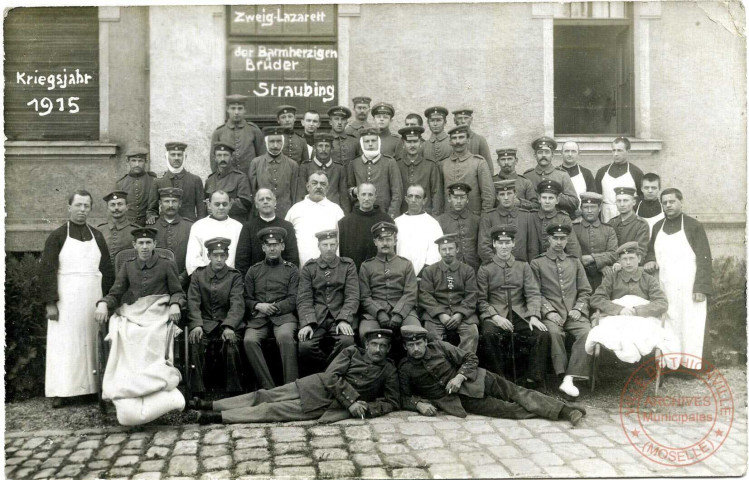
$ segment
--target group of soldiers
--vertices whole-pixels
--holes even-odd
[[[320,114],[310,110],[303,115],[304,136],[294,133],[295,107],[278,107],[278,125],[261,129],[245,119],[244,96],[227,96],[228,121],[213,133],[210,164],[213,172],[205,181],[184,169],[186,143],[166,143],[167,171],[160,179],[145,169],[147,150],[128,151],[129,173],[116,182],[116,190],[104,197],[111,219],[100,226],[112,262],[120,250],[135,247],[140,257],[117,271],[113,286],[97,305],[96,318],[101,321],[132,297],[169,293],[173,320],[185,313],[196,377],[192,389],[200,395],[212,386],[230,394],[247,391],[241,379],[246,358],[260,391],[216,402],[192,401],[193,407],[213,409],[203,421],[269,421],[323,416],[331,403],[314,405],[320,395],[345,407],[350,415],[375,416],[403,406],[431,416],[436,409],[520,418],[537,415],[578,421],[585,411],[547,396],[547,363],[552,365],[559,391],[571,398],[580,396],[573,380],[589,378],[591,358],[584,350],[593,308],[605,314],[663,315],[668,307],[662,287],[650,274],[658,268],[652,228],[663,228],[666,199],[682,200],[678,189],[661,190],[660,179],[655,173],[644,174],[627,159],[631,141],[620,137],[612,142],[613,161],[595,174],[578,164],[579,147],[573,142],[563,144],[561,168],[552,163],[557,141],[545,136],[531,142],[538,165],[522,174],[516,173],[517,149],[502,147],[492,159],[485,138],[471,130],[472,109],[452,111],[456,126],[445,132],[449,111],[437,105],[424,111],[431,135],[425,139],[422,116],[411,113],[397,135],[389,131],[395,108],[363,97],[354,98],[354,111],[339,105],[328,110],[332,132],[320,133]],[[270,366],[278,362],[262,343],[273,337],[279,348],[284,387],[277,387]],[[650,308],[619,309],[610,302],[630,293],[651,301]],[[174,264],[153,253],[156,246],[173,250]],[[698,278],[705,276],[704,253],[698,252]],[[688,244],[696,251],[708,243],[700,237]],[[458,405],[442,397],[460,392]],[[385,356],[400,362],[400,375]],[[513,383],[504,379],[513,364]],[[515,402],[512,408],[489,398]]]

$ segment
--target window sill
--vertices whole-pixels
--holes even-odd
[[[560,153],[563,143],[567,141],[575,141],[579,146],[581,155],[588,155],[611,154],[611,142],[617,137],[613,136],[556,136],[554,137],[558,144],[558,149]],[[630,154],[637,155],[652,155],[662,150],[663,144],[662,140],[650,139],[642,139],[629,137],[631,144]]]
[[[51,156],[58,157],[62,156],[95,157],[101,156],[108,157],[116,155],[118,144],[94,141],[6,141],[4,145],[6,156],[21,156],[42,157]]]

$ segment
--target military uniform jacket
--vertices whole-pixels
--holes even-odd
[[[494,207],[495,195],[492,177],[486,162],[481,156],[473,155],[467,151],[460,156],[454,153],[441,162],[445,190],[444,194],[447,199],[447,187],[454,183],[462,182],[470,186],[471,190],[468,195],[468,208],[478,215],[491,211]]]
[[[309,154],[306,140],[302,136],[295,132],[284,135],[285,140],[282,154],[299,164],[309,160]]]
[[[650,304],[634,307],[636,316],[660,318],[668,309],[668,301],[657,280],[652,276],[644,272],[642,268],[638,268],[636,272],[631,274],[622,270],[605,275],[601,284],[590,299],[590,307],[602,312],[603,316],[619,314],[623,307],[614,303],[613,300],[619,299],[627,295],[634,295],[649,300]]]
[[[376,320],[378,312],[383,311],[390,314],[398,313],[404,319],[414,308],[417,302],[418,290],[417,282],[413,267],[410,261],[397,255],[392,255],[388,257],[379,254],[372,258],[367,260],[362,263],[359,270],[360,299],[363,316]]]
[[[112,219],[95,227],[102,233],[107,244],[111,260],[113,261],[117,253],[123,250],[132,248],[133,237],[132,236],[132,231],[140,226],[130,223],[126,219],[118,225]]]
[[[643,219],[633,213],[627,220],[622,220],[621,214],[609,220],[608,224],[615,230],[619,246],[628,242],[637,241],[642,256],[643,262],[648,253],[648,249],[650,238],[650,229],[648,223]]]
[[[532,182],[534,191],[542,180],[550,179],[558,182],[562,187],[562,191],[559,195],[558,209],[565,211],[570,216],[574,216],[579,206],[579,198],[571,179],[565,170],[560,167],[556,167],[549,165],[545,170],[538,166],[525,171],[523,175]]]
[[[381,363],[372,362],[366,355],[365,350],[356,346],[349,346],[341,351],[333,360],[324,372],[312,375],[296,380],[296,385],[299,392],[301,407],[304,413],[322,409],[326,410],[319,420],[322,424],[350,418],[349,408],[355,401],[363,401],[367,403],[369,417],[377,417],[391,412],[400,408],[400,400],[397,369],[389,358]]]
[[[452,151],[449,136],[446,132],[443,131],[436,135],[433,132],[430,137],[423,143],[422,150],[424,158],[438,163],[451,155]]]
[[[240,330],[243,326],[244,320],[245,304],[243,295],[244,287],[241,273],[237,270],[227,266],[216,272],[209,265],[197,268],[193,273],[188,291],[188,314],[189,320],[188,329],[191,330],[201,326],[206,334],[210,334],[217,326],[228,327],[234,330]]]
[[[265,153],[264,136],[261,130],[256,124],[243,120],[235,126],[231,120],[220,126],[213,132],[211,140],[211,152],[217,143],[224,143],[235,148],[232,156],[232,168],[237,169],[246,175],[248,175],[251,160],[257,156]],[[214,153],[211,153],[210,160],[211,171],[215,172],[217,169]]]
[[[595,261],[593,265],[586,267],[586,271],[589,277],[600,277],[600,272],[607,266],[613,265],[617,260],[617,256],[616,251],[618,247],[618,243],[616,234],[613,228],[609,225],[601,222],[597,219],[592,224],[582,218],[581,222],[573,224],[573,228],[581,247],[581,255],[591,255]]]
[[[361,131],[366,128],[372,127],[373,125],[366,121],[361,121],[354,119],[347,124],[344,130],[344,133],[354,135],[358,140],[360,136]]]
[[[472,267],[456,260],[449,266],[442,260],[434,264],[424,267],[421,276],[418,299],[420,307],[424,309],[424,320],[439,323],[438,316],[442,314],[452,315],[458,313],[463,314],[463,321],[468,324],[476,324],[478,319],[475,315],[476,311],[478,290],[475,271]]]
[[[468,149],[473,154],[483,157],[487,163],[490,175],[494,175],[494,165],[490,149],[486,140],[483,136],[476,133],[469,129],[468,136]]]
[[[205,195],[208,200],[214,192],[221,190],[227,193],[233,202],[229,213],[232,217],[237,216],[244,217],[249,212],[248,207],[253,202],[248,177],[239,170],[233,169],[221,175],[218,171],[213,173],[206,179],[205,186]]]
[[[339,134],[331,131],[333,138],[333,142],[331,152],[331,159],[335,162],[346,167],[355,158],[361,155],[361,149],[357,135],[345,131]]]
[[[336,257],[330,264],[320,257],[308,261],[301,270],[297,300],[297,309],[299,318],[300,328],[307,326],[326,328],[331,326],[325,321],[330,315],[336,324],[341,321],[346,321],[355,329],[358,325],[356,314],[359,307],[359,280],[353,260],[345,257]]]
[[[146,221],[150,191],[157,174],[153,172],[145,172],[139,175],[134,175],[129,173],[120,178],[115,185],[115,190],[125,191],[128,195],[128,207],[127,216],[130,221],[140,226],[144,226]]]
[[[500,288],[505,285],[518,286],[509,293],[512,301],[513,312],[527,322],[532,315],[541,319],[540,310],[542,299],[539,286],[529,264],[511,257],[507,260],[503,260],[495,255],[490,263],[481,266],[477,274],[478,294],[478,307],[480,318],[483,320],[496,315],[509,319],[509,312],[506,292]]]
[[[269,319],[275,326],[296,321],[295,313],[299,274],[298,269],[294,264],[282,259],[274,264],[270,264],[265,260],[254,265],[248,270],[244,283],[245,291],[245,306],[250,319],[247,326],[253,328],[259,328],[265,326]],[[255,306],[259,303],[273,303],[280,309],[276,315],[270,317],[256,310]]]
[[[189,235],[193,222],[177,215],[171,223],[167,222],[163,215],[152,225],[157,231],[156,242],[157,240],[157,246],[171,250],[175,256],[175,261],[181,281],[186,280],[187,276],[185,262],[186,262],[187,246],[189,239]]]
[[[478,244],[480,221],[480,217],[473,213],[468,208],[464,208],[461,212],[456,212],[448,207],[448,211],[436,218],[441,227],[444,234],[457,234],[459,246],[458,259],[474,268],[475,271],[481,263],[478,253]]]
[[[505,176],[501,171],[492,177],[494,181],[511,180],[515,180],[515,187],[516,197],[519,202],[520,207],[527,210],[536,210],[540,208],[540,206],[536,189],[532,182],[523,176],[514,172],[511,174]]]
[[[396,162],[401,174],[403,193],[405,194],[411,185],[420,185],[424,188],[426,198],[425,211],[435,217],[441,214],[444,210],[444,189],[442,181],[442,174],[439,165],[431,160],[427,160],[422,153],[418,153],[415,159],[411,160],[406,155]],[[408,209],[405,200],[401,206],[401,213],[405,213]]]
[[[555,224],[563,224],[573,227],[572,221],[566,213],[558,210],[548,213],[541,210],[531,213],[532,224],[535,228],[536,232],[536,237],[539,242],[538,250],[545,253],[549,247],[549,236],[545,229],[550,225]],[[574,256],[579,259],[581,255],[581,247],[574,229],[568,235],[567,245],[564,251],[568,254]]]
[[[481,217],[479,232],[479,254],[483,263],[489,263],[495,255],[491,233],[491,229],[497,225],[514,225],[517,229],[514,241],[513,256],[518,260],[528,262],[541,253],[540,247],[541,243],[532,217],[535,213],[527,211],[516,206],[508,210],[500,207]]]
[[[138,258],[127,260],[120,268],[116,275],[114,284],[102,301],[106,302],[108,308],[111,313],[123,304],[133,304],[140,298],[152,295],[170,295],[170,305],[177,304],[183,309],[186,305],[186,298],[178,277],[176,264],[164,255],[154,253],[145,263]]]
[[[253,197],[260,189],[265,188],[269,189],[275,194],[277,202],[276,213],[281,218],[285,217],[286,213],[297,200],[297,187],[299,167],[292,159],[280,153],[276,158],[267,153],[252,160],[250,167],[250,190]]]
[[[376,203],[384,211],[394,218],[400,214],[401,203],[405,192],[402,187],[402,179],[396,161],[392,156],[381,155],[373,161],[366,160],[364,156],[357,157],[348,165],[347,176],[349,190],[364,182],[373,184],[376,188]]]
[[[583,267],[580,261],[576,257],[564,254],[558,255],[553,252],[549,251],[531,261],[531,268],[540,287],[542,297],[541,314],[544,319],[548,313],[556,312],[566,321],[569,311],[574,309],[580,311],[584,316],[588,316],[588,300],[592,292]]]
[[[318,171],[323,171],[327,174],[329,186],[326,196],[330,201],[339,205],[344,212],[349,212],[351,209],[351,203],[347,191],[348,185],[346,175],[346,169],[344,165],[333,160],[329,160],[327,164],[321,164],[315,157],[311,160],[303,163],[299,166],[299,171],[296,189],[296,199],[303,199],[307,194],[306,185],[310,175]]]
[[[385,129],[381,129],[379,136],[381,140],[381,146],[380,151],[382,155],[386,155],[395,158],[398,147],[401,141],[401,137],[398,135],[393,133],[387,128]]]
[[[204,201],[205,197],[202,180],[196,175],[184,170],[176,175],[168,171],[160,178],[154,180],[149,196],[148,207],[148,217],[159,217],[159,197],[158,190],[162,188],[179,188],[183,190],[183,194],[179,211],[180,216],[193,222],[207,216],[207,207]]]

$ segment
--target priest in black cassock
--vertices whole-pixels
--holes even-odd
[[[96,353],[98,326],[94,319],[96,303],[113,284],[114,273],[106,242],[101,232],[86,223],[92,207],[92,195],[84,190],[75,190],[68,199],[69,220],[50,234],[46,241],[41,260],[39,277],[42,299],[45,303],[48,322],[45,388],[45,396],[54,398],[53,408],[63,406],[65,398],[96,393],[99,385],[96,375]]]

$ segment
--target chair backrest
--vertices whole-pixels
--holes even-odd
[[[122,250],[116,254],[115,261],[115,272],[119,271],[120,268],[126,261],[137,258],[137,253],[135,249],[131,248],[131,249]],[[165,256],[173,262],[175,261],[174,253],[170,250],[165,248],[156,247],[154,252],[154,256],[160,254]]]

